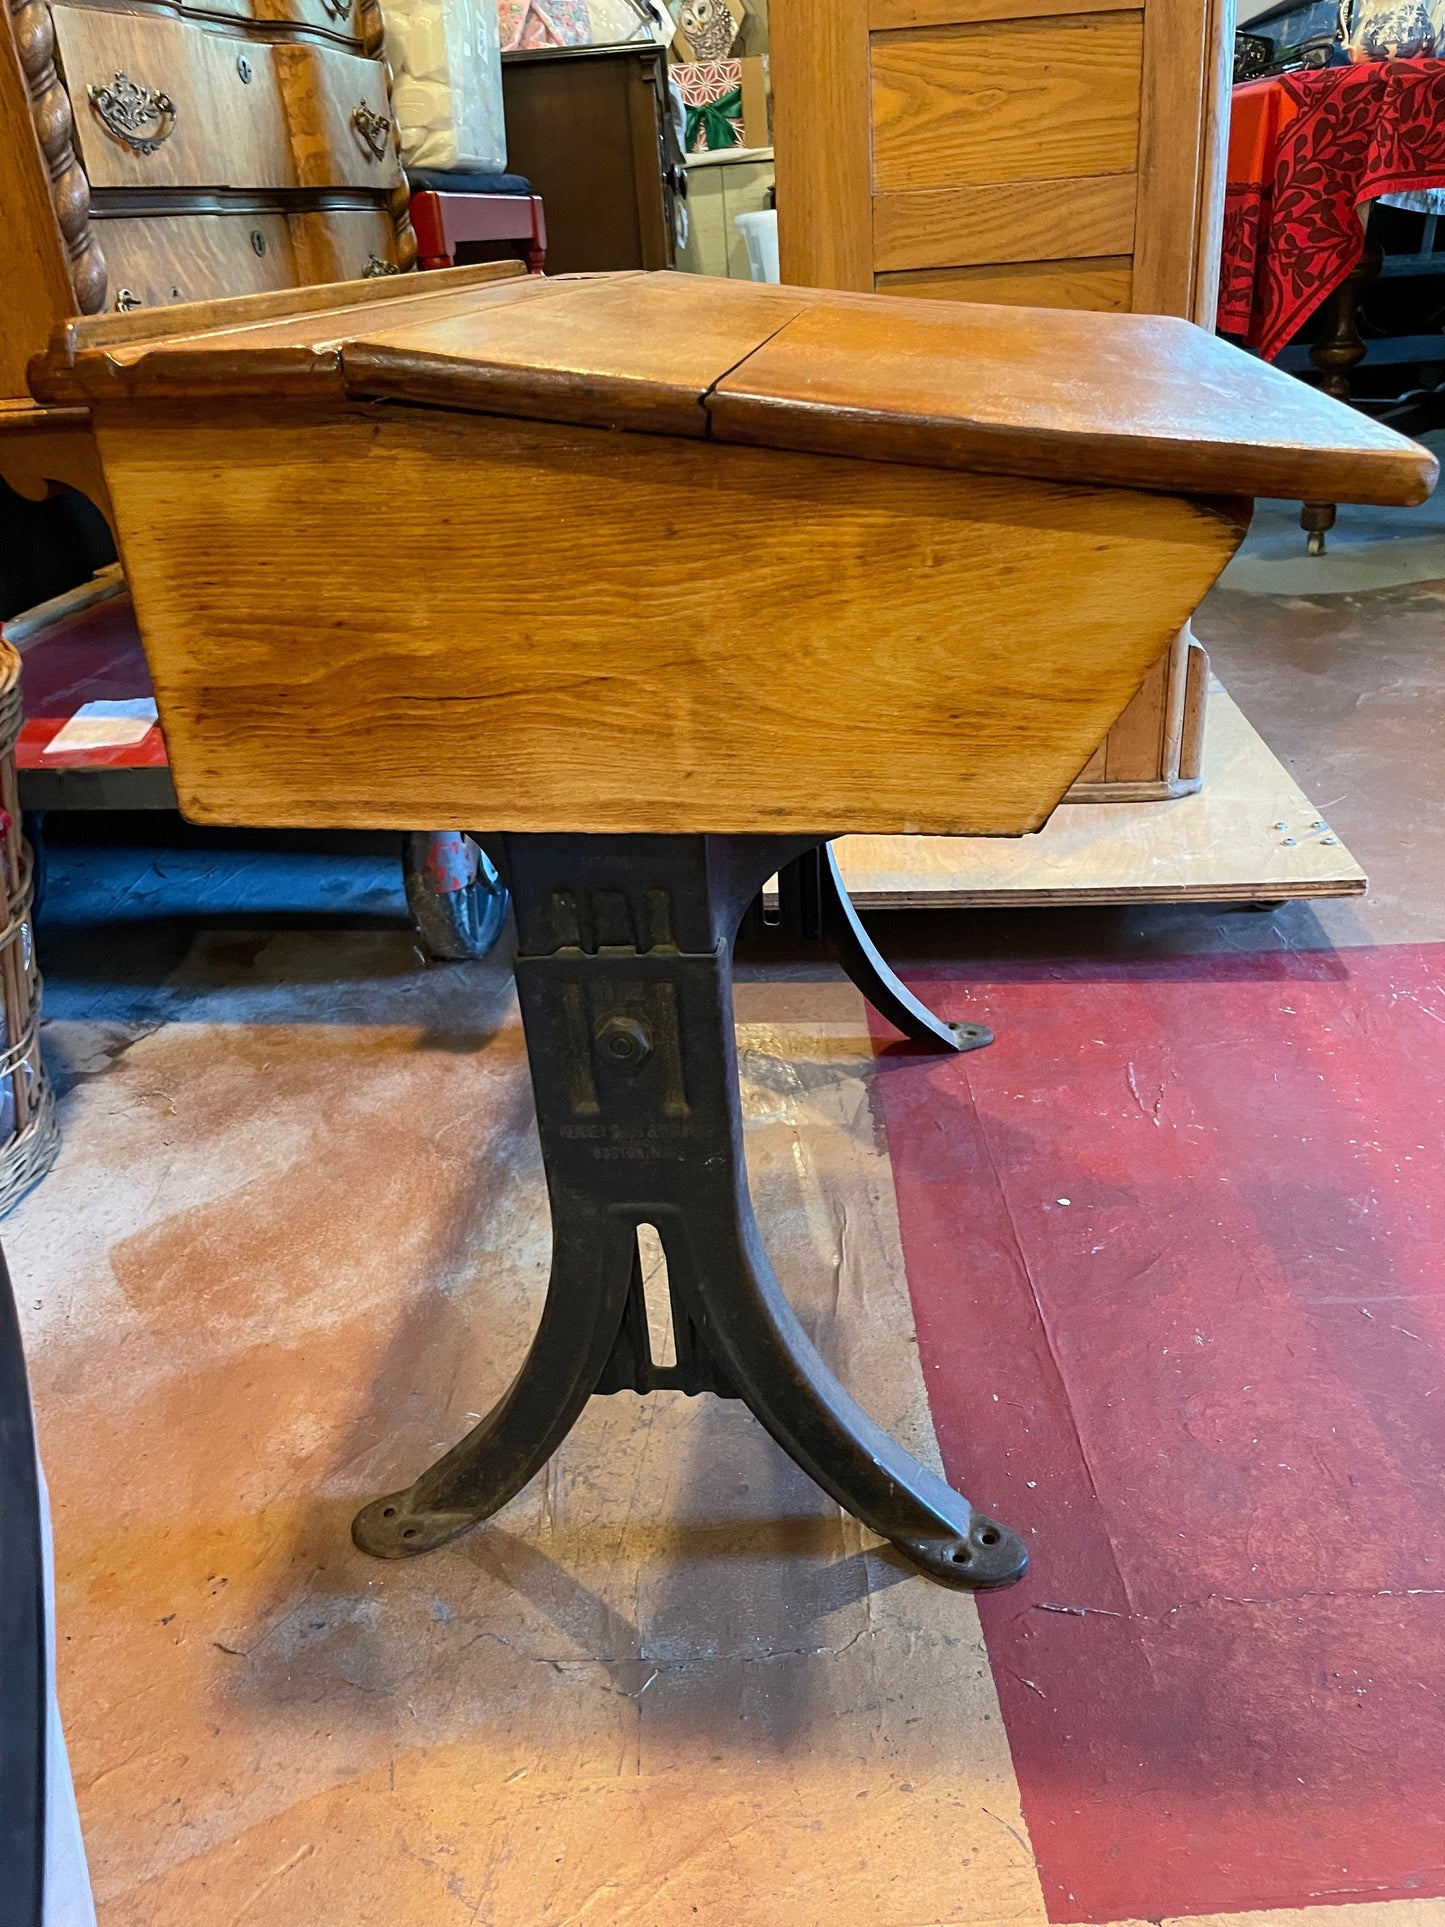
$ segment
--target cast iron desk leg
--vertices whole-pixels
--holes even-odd
[[[1003,1586],[1022,1576],[1028,1553],[1015,1533],[987,1518],[903,1450],[858,1407],[821,1360],[777,1284],[755,1224],[744,1165],[732,1008],[731,949],[739,918],[767,876],[818,839],[516,835],[498,839],[493,853],[514,898],[518,932],[517,978],[554,1229],[552,1276],[538,1334],[514,1384],[491,1414],[407,1490],[374,1501],[357,1515],[352,1533],[361,1550],[387,1558],[425,1551],[493,1514],[541,1469],[594,1393],[671,1389],[741,1397],[781,1446],[845,1508],[944,1584],[973,1589]],[[662,1368],[651,1359],[637,1243],[638,1225],[654,1226],[667,1259],[678,1363]]]
[[[867,1000],[910,1040],[953,1053],[977,1049],[993,1042],[993,1032],[984,1025],[946,1022],[936,1016],[906,988],[872,942],[845,887],[830,842],[809,849],[779,869],[776,918],[767,918],[761,897],[752,908],[745,927],[755,940],[773,933],[792,941],[828,943],[842,969]]]

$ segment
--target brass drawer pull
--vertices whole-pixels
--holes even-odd
[[[134,82],[124,73],[118,71],[109,86],[90,84],[86,90],[90,105],[109,134],[138,154],[151,155],[174,131],[177,115],[176,106],[166,94]]]
[[[385,158],[388,150],[391,122],[389,118],[377,114],[362,101],[353,109],[351,115],[351,124],[373,159],[380,160]]]

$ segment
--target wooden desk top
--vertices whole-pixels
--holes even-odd
[[[912,301],[659,273],[549,279],[520,276],[509,263],[67,323],[30,370],[34,393],[56,404],[286,395],[419,403],[467,412],[593,425],[960,470],[1173,492],[1410,505],[1426,499],[1439,473],[1430,452],[1179,319]]]

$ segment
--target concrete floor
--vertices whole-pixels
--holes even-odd
[[[346,1529],[357,1502],[414,1474],[502,1390],[523,1348],[545,1278],[548,1238],[518,1023],[504,962],[427,967],[411,939],[395,864],[385,855],[56,847],[41,933],[49,1054],[64,1096],[61,1162],[3,1226],[26,1331],[57,1532],[62,1692],[103,1927],[235,1927],[265,1918],[315,1927],[448,1927],[539,1922],[905,1927],[1047,1918],[974,1607],[905,1572],[814,1490],[734,1406],[673,1396],[596,1401],[549,1471],[489,1528],[419,1561],[379,1566],[352,1551]],[[1372,874],[1366,901],[1252,912],[1155,910],[894,917],[877,928],[894,956],[1145,955],[1426,941],[1445,938],[1445,851],[1437,777],[1445,675],[1434,659],[1445,602],[1445,518],[1395,527],[1345,511],[1331,556],[1292,555],[1285,507],[1268,506],[1197,627],[1229,689]],[[749,963],[738,994],[751,1178],[781,1279],[831,1363],[911,1449],[935,1459],[862,1002],[824,962]],[[1413,1927],[1445,1921],[1440,1902],[1404,1903]]]
[[[1445,498],[1439,494],[1417,511],[1342,508],[1325,557],[1304,554],[1294,504],[1260,503],[1252,533],[1206,605],[1197,628],[1233,697],[1368,872],[1372,886],[1366,901],[1279,914],[1276,929],[1290,941],[1300,940],[1312,919],[1332,942],[1436,941],[1445,931],[1445,802],[1437,779],[1445,733],[1440,642],[1445,606]],[[1445,456],[1445,435],[1426,437]]]

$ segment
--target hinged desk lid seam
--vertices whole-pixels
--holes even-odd
[[[1425,450],[1180,319],[883,299],[663,273],[582,278],[412,282],[361,304],[345,286],[303,313],[256,313],[255,299],[207,305],[204,329],[160,339],[96,324],[70,324],[32,373],[42,399],[100,405],[129,398],[218,399],[269,394],[424,403],[465,413],[499,414],[1065,482],[1204,495],[1259,495],[1405,505],[1425,499],[1438,474]]]

